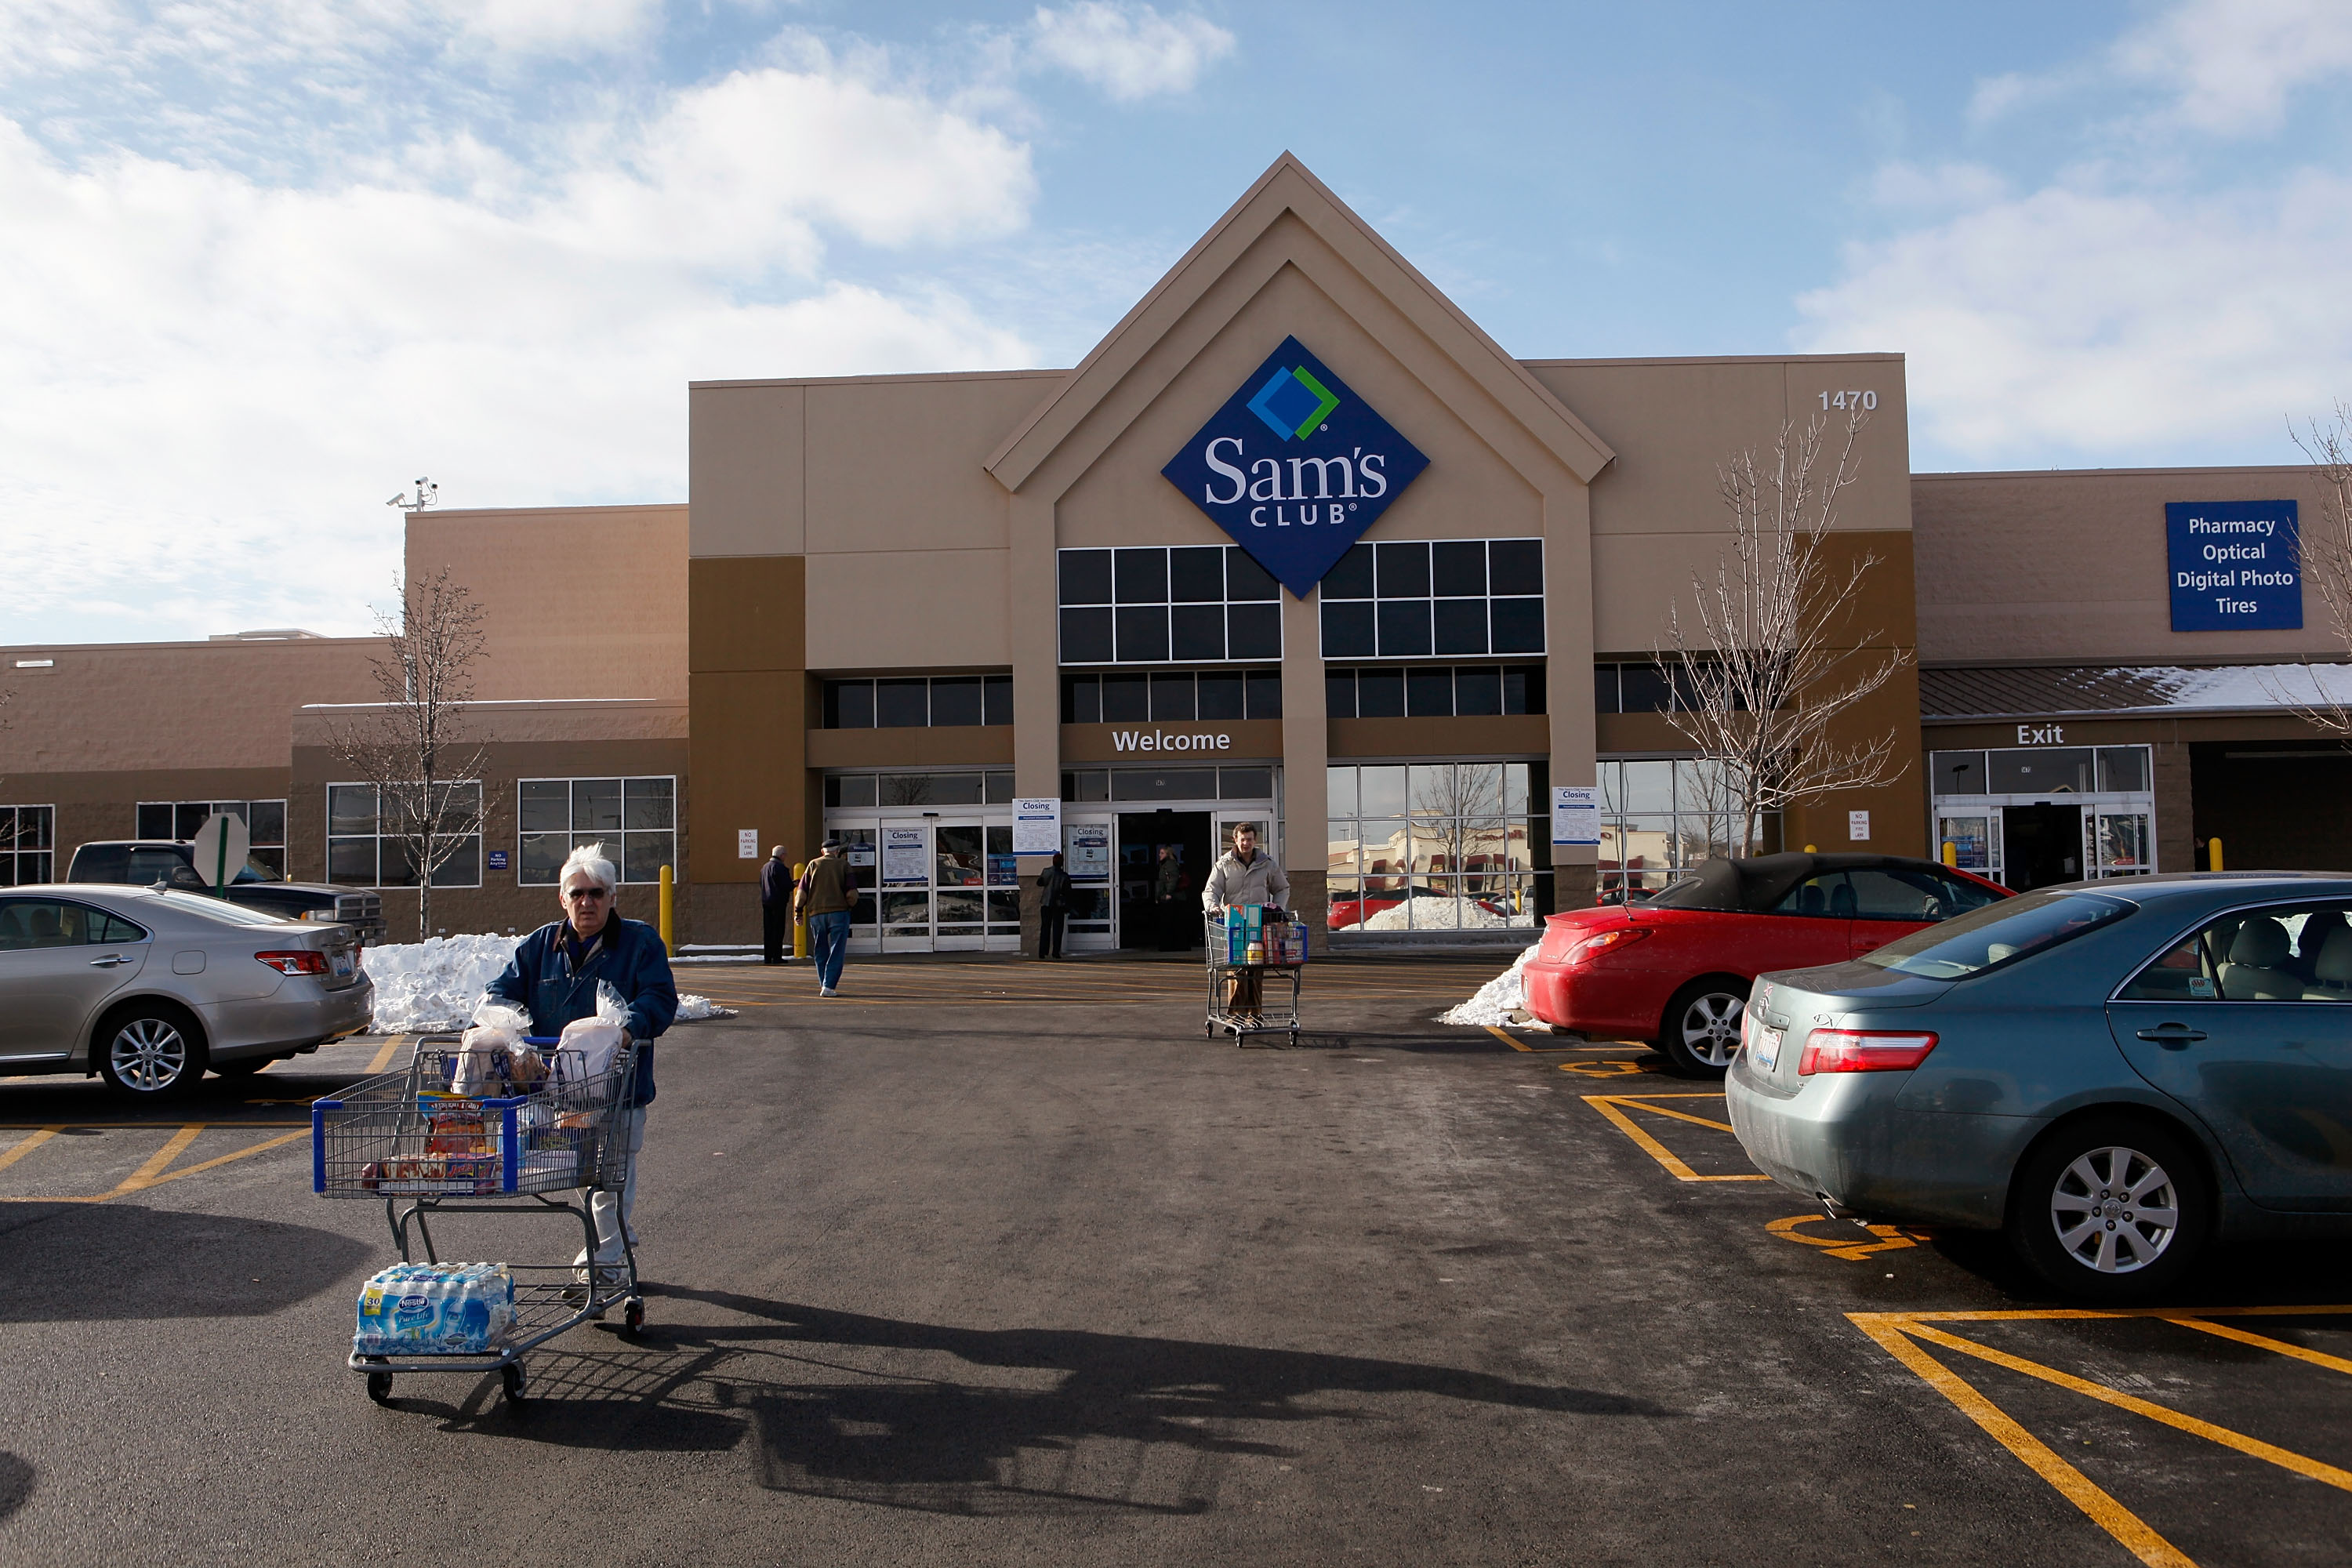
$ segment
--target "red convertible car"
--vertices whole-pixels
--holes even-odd
[[[1713,858],[1644,900],[1550,916],[1538,952],[1522,972],[1527,1008],[1539,1020],[1591,1037],[1653,1040],[1676,1072],[1694,1077],[1721,1077],[1738,1045],[1742,1012],[1758,974],[1843,962],[1932,923],[2012,895],[2008,889],[1973,874],[1927,860],[1872,855],[1787,853],[1744,859]]]

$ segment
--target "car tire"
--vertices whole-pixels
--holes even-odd
[[[2170,1290],[2189,1270],[2212,1231],[2216,1205],[2203,1163],[2189,1139],[2152,1120],[2125,1115],[2101,1115],[2066,1124],[2036,1143],[2012,1178],[2007,1230],[2012,1246],[2027,1265],[2062,1295],[2098,1302],[2139,1301]]]
[[[1696,1079],[1722,1079],[1738,1047],[1740,1025],[1752,983],[1729,975],[1711,975],[1690,982],[1675,994],[1664,1013],[1656,1046],[1676,1075]]]
[[[106,1016],[94,1034],[91,1047],[92,1064],[109,1088],[120,1095],[141,1101],[179,1100],[193,1091],[206,1069],[208,1053],[194,1019],[183,1009],[166,1002],[133,1003]]]

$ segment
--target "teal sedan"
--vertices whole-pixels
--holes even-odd
[[[1853,962],[1759,978],[1725,1086],[1732,1127],[1758,1168],[1838,1215],[1955,1228],[2003,1229],[2025,1261],[2062,1293],[2107,1302],[2147,1298],[2171,1288],[2216,1237],[2352,1237],[2352,874],[2214,873],[2066,885],[2000,902],[1904,937]]]

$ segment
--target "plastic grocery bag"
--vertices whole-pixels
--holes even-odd
[[[596,1017],[574,1020],[562,1028],[558,1049],[577,1054],[583,1074],[591,1079],[610,1070],[621,1047],[627,1015],[626,1002],[608,981],[598,981]]]
[[[475,1096],[505,1092],[516,1053],[525,1050],[522,1043],[531,1026],[529,1014],[510,1003],[485,1000],[476,1008],[473,1026],[465,1031],[453,1068],[451,1089],[459,1095]],[[544,1079],[543,1067],[536,1076]]]

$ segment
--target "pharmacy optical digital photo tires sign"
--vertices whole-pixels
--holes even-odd
[[[1288,336],[1164,468],[1161,473],[1295,595],[1302,600],[1424,468],[1429,460],[1294,337]]]
[[[2171,627],[2175,632],[2294,629],[2304,626],[2298,542],[2298,505],[2294,500],[2166,503]]]

